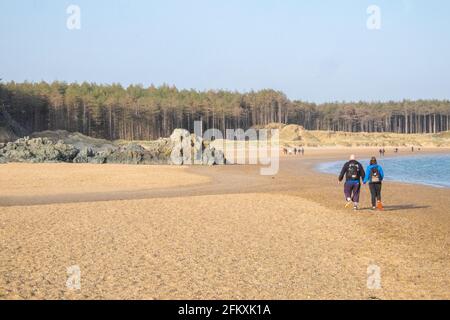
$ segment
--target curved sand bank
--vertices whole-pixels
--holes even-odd
[[[76,164],[61,163],[47,164],[10,163],[0,166],[0,186],[8,186],[2,189],[1,197],[51,196],[69,194],[99,193],[103,192],[120,191],[125,192],[149,189],[157,189],[206,183],[210,180],[202,176],[188,173],[184,167],[166,166],[108,165]]]
[[[81,299],[85,298],[186,299],[192,298],[297,299],[338,299],[449,298],[450,240],[449,190],[392,183],[385,184],[384,192],[387,211],[378,215],[366,209],[356,213],[343,209],[341,186],[337,186],[336,177],[317,173],[312,169],[318,162],[346,158],[350,150],[315,150],[302,157],[282,157],[280,173],[275,178],[259,176],[259,168],[250,166],[194,167],[187,169],[190,174],[210,177],[210,183],[164,189],[151,189],[127,192],[109,191],[92,195],[87,192],[72,198],[67,194],[54,197],[40,196],[25,199],[20,197],[0,197],[0,205],[7,203],[8,207],[0,207],[0,289],[0,298],[60,298]],[[67,266],[79,265],[82,273],[81,292],[71,292],[65,287]],[[366,285],[368,265],[378,265],[381,269],[382,290],[368,290]],[[369,207],[368,191],[363,189],[363,208]],[[372,155],[373,150],[353,150],[362,157]]]

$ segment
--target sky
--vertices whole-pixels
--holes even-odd
[[[289,98],[320,103],[332,101],[380,101],[410,99],[450,99],[450,1],[443,0],[250,0],[26,0],[0,0],[0,77],[5,81],[53,81],[110,83],[154,85],[170,84],[181,88],[202,90],[223,89],[243,92],[268,88],[283,91]],[[80,29],[67,29],[67,9],[71,4],[80,7]],[[375,4],[380,10],[380,29],[373,30],[367,27],[367,21],[373,17],[366,9]]]

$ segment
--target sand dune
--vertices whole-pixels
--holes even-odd
[[[301,126],[292,124],[288,125],[277,123],[272,123],[266,126],[256,126],[256,128],[275,129],[279,130],[280,141],[286,146],[327,147],[337,146],[344,147],[375,147],[379,146],[401,147],[415,146],[422,147],[450,147],[450,132],[429,133],[417,134],[404,134],[388,132],[352,132],[306,130]]]

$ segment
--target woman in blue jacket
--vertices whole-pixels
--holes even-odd
[[[374,157],[371,158],[370,164],[367,168],[364,180],[364,184],[369,183],[370,193],[371,191],[372,204],[373,210],[380,209],[378,210],[383,210],[382,200],[381,197],[382,183],[384,179],[384,174],[383,170],[381,166],[377,164],[377,159]]]

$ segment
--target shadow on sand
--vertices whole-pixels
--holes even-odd
[[[412,204],[408,204],[410,205],[401,205],[387,206],[385,207],[385,211],[394,211],[409,210],[426,209],[432,207],[430,206],[419,206]]]
[[[385,206],[384,209],[385,212],[397,211],[410,210],[427,209],[431,207],[432,206],[420,206],[412,204],[409,204],[405,205],[397,205]],[[366,210],[372,210],[371,208],[367,208]]]

